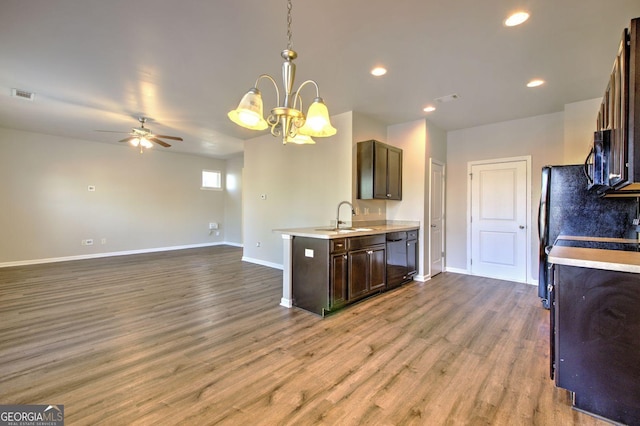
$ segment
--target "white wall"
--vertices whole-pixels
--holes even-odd
[[[467,190],[469,179],[467,172],[467,163],[472,161],[524,156],[530,155],[532,159],[532,177],[531,234],[531,265],[538,265],[537,211],[540,194],[541,167],[550,164],[562,164],[564,156],[564,113],[561,112],[449,132],[447,139],[447,177],[446,200],[447,220],[446,224],[447,260],[447,267],[465,271],[467,267]],[[532,268],[533,279],[537,279],[537,268]]]
[[[582,164],[591,147],[593,140],[593,133],[596,128],[596,121],[602,99],[598,98],[589,100],[565,105],[564,112],[564,141],[563,164]]]
[[[226,176],[225,189],[226,193],[225,202],[225,222],[222,226],[225,242],[234,245],[242,245],[243,241],[242,236],[242,219],[243,215],[242,206],[242,182],[244,159],[242,154],[226,159]]]
[[[442,163],[446,163],[447,157],[446,132],[426,120],[419,120],[387,127],[388,143],[403,149],[403,192],[402,201],[386,201],[387,206],[386,219],[400,221],[407,220],[420,222],[419,241],[419,258],[418,273],[420,277],[428,278],[430,274],[429,269],[430,250],[429,237],[429,213],[430,209],[429,190],[431,182],[429,171],[429,162],[431,157]]]
[[[148,150],[142,155],[130,146],[92,142],[0,128],[0,197],[3,206],[0,210],[0,226],[2,230],[0,241],[0,265],[27,263],[49,259],[90,256],[100,254],[219,243],[223,241],[224,233],[219,236],[209,234],[208,223],[214,221],[225,223],[225,194],[221,191],[200,190],[202,169],[226,170],[226,161],[176,153],[158,149]],[[93,246],[80,245],[84,239],[93,239]],[[88,185],[96,186],[95,192],[88,192]]]
[[[384,221],[386,217],[387,200],[363,200],[357,199],[357,143],[362,141],[375,140],[386,143],[387,141],[387,127],[369,116],[355,112],[352,112],[352,144],[353,142],[352,160],[352,201],[358,214],[354,220],[367,221]]]
[[[329,226],[331,220],[335,220],[336,208],[340,201],[352,199],[352,113],[345,113],[331,117],[333,126],[338,130],[337,135],[327,138],[317,138],[315,145],[282,144],[281,139],[266,135],[245,141],[244,153],[243,208],[244,259],[276,267],[282,267],[283,242],[280,234],[272,231],[276,229],[317,226]],[[267,199],[260,199],[263,193]]]
[[[538,271],[535,266],[538,262],[537,210],[539,205],[541,168],[545,165],[574,164],[582,164],[590,148],[601,98],[566,104],[561,112],[449,132],[447,136],[447,228],[447,267],[456,270],[466,270],[467,260],[467,187],[468,183],[467,168],[468,162],[482,160],[524,156],[528,155],[532,156],[531,248],[532,279],[537,281]]]

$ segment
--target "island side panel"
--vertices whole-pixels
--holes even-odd
[[[292,262],[292,285],[293,305],[311,312],[321,315],[329,308],[329,241],[325,239],[320,239],[301,237],[294,237],[293,241]]]

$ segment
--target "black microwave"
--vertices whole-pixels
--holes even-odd
[[[611,130],[608,129],[594,132],[593,142],[592,147],[585,161],[585,172],[588,182],[588,188],[596,191],[600,193],[604,193],[611,188],[610,183],[610,175],[609,166],[611,151]]]

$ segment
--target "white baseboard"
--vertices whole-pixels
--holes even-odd
[[[212,243],[207,243],[176,246],[155,248],[131,250],[114,252],[99,253],[51,258],[35,259],[20,261],[4,262],[0,264],[0,268],[16,266],[23,266],[39,264],[61,262],[77,260],[93,259],[107,257],[149,253],[187,249],[213,246],[224,245],[234,245],[234,243],[216,242]]]
[[[538,286],[538,281],[537,279],[529,278],[528,282],[515,281],[509,280],[502,277],[485,276],[477,275],[478,276],[495,279],[521,283],[536,286]],[[464,269],[455,268],[447,267],[445,271],[450,272],[457,273],[467,275],[473,275],[475,274],[471,274],[468,270]]]
[[[446,267],[446,272],[450,272],[462,274],[469,275],[469,271],[465,269],[456,268],[450,267]]]
[[[291,299],[281,298],[281,300],[280,305],[287,308],[292,308],[292,301]]]
[[[243,256],[241,261],[245,261],[247,262],[269,267],[277,269],[282,270],[284,269],[282,264],[278,264],[271,262],[266,261],[259,259]]]

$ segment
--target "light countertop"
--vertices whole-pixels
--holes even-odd
[[[354,223],[351,229],[342,229],[337,231],[330,227],[325,225],[321,225],[313,227],[282,229],[275,229],[274,232],[278,232],[285,235],[323,239],[329,239],[349,237],[369,235],[384,234],[391,232],[402,231],[407,231],[419,229],[419,222],[403,222],[395,221],[382,224],[369,225],[365,223]]]
[[[612,250],[557,246],[553,246],[548,256],[548,262],[555,264],[616,271],[636,273],[640,273],[640,252]]]

